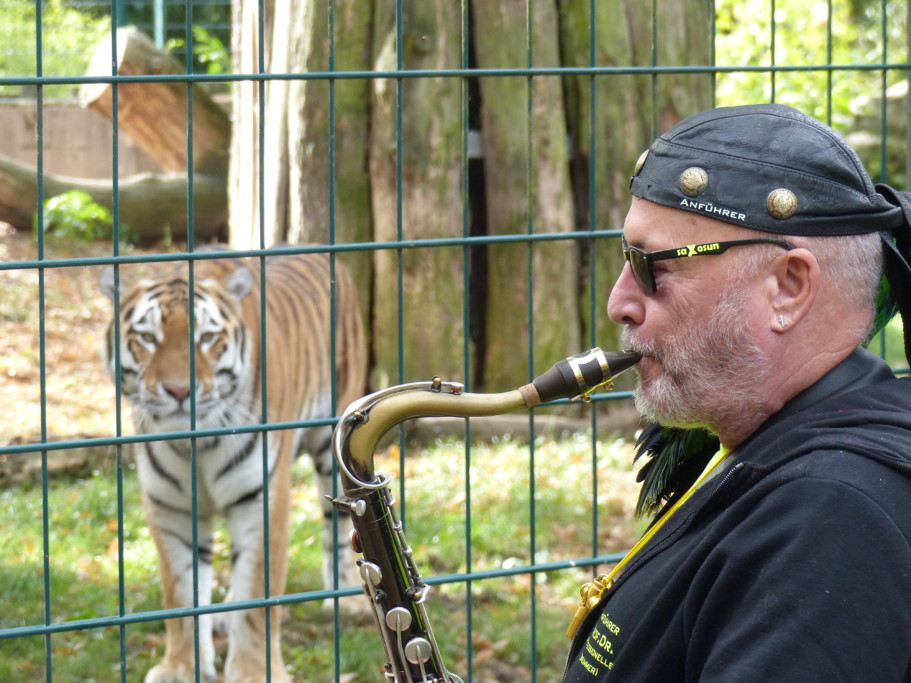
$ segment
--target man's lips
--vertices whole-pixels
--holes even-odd
[[[625,344],[624,348],[639,354],[643,357],[640,363],[646,360],[655,360],[655,354],[653,349],[646,347],[648,346],[634,343],[630,343],[629,339],[624,339]]]
[[[633,347],[636,351],[642,355],[641,359],[636,365],[634,369],[641,380],[647,378],[652,377],[663,369],[663,365],[657,356],[651,353]]]
[[[644,367],[661,363],[656,354],[656,350],[652,344],[648,343],[639,343],[628,331],[623,336],[621,340],[624,348],[642,355],[642,359],[637,363],[636,368],[640,370]]]

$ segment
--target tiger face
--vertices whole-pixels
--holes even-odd
[[[199,278],[195,283],[192,358],[190,351],[190,290],[186,276],[154,281],[141,281],[129,289],[122,301],[120,321],[120,378],[123,395],[133,404],[135,418],[145,431],[159,432],[190,429],[191,413],[196,415],[197,427],[208,428],[248,421],[251,387],[247,386],[244,369],[251,364],[253,350],[247,329],[240,323],[242,302],[252,288],[253,274],[242,265],[223,281]],[[109,325],[106,357],[108,370],[115,380],[115,325]],[[195,365],[195,381],[191,381],[191,360]]]

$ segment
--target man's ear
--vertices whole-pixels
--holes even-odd
[[[817,259],[811,251],[801,248],[797,248],[780,255],[773,264],[770,281],[772,288],[770,301],[772,318],[770,322],[773,330],[782,331],[795,324],[805,317],[811,309],[819,291],[821,274]]]

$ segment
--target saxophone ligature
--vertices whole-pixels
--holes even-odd
[[[461,383],[443,381],[437,377],[430,381],[399,385],[371,394],[353,402],[343,413],[333,434],[332,449],[340,470],[344,494],[332,501],[337,508],[351,515],[353,526],[350,542],[359,557],[357,561],[365,593],[369,600],[386,656],[385,681],[397,683],[462,683],[462,679],[445,668],[439,648],[432,631],[425,604],[429,589],[418,570],[394,509],[395,500],[390,491],[388,477],[374,471],[374,451],[380,439],[389,429],[410,418],[431,416],[476,417],[501,414],[562,398],[589,400],[593,392],[609,384],[614,377],[636,364],[642,356],[633,351],[607,352],[595,348],[559,362],[532,382],[517,389],[501,393],[467,393]]]

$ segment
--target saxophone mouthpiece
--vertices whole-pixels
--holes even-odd
[[[642,355],[634,351],[606,352],[597,347],[558,362],[551,368],[532,382],[541,402],[570,397],[573,399],[590,400],[590,395],[599,388],[610,383],[612,379],[641,361]]]
[[[607,353],[609,364],[612,371],[612,377],[615,377],[636,365],[643,357],[641,353],[628,349],[619,352]]]

